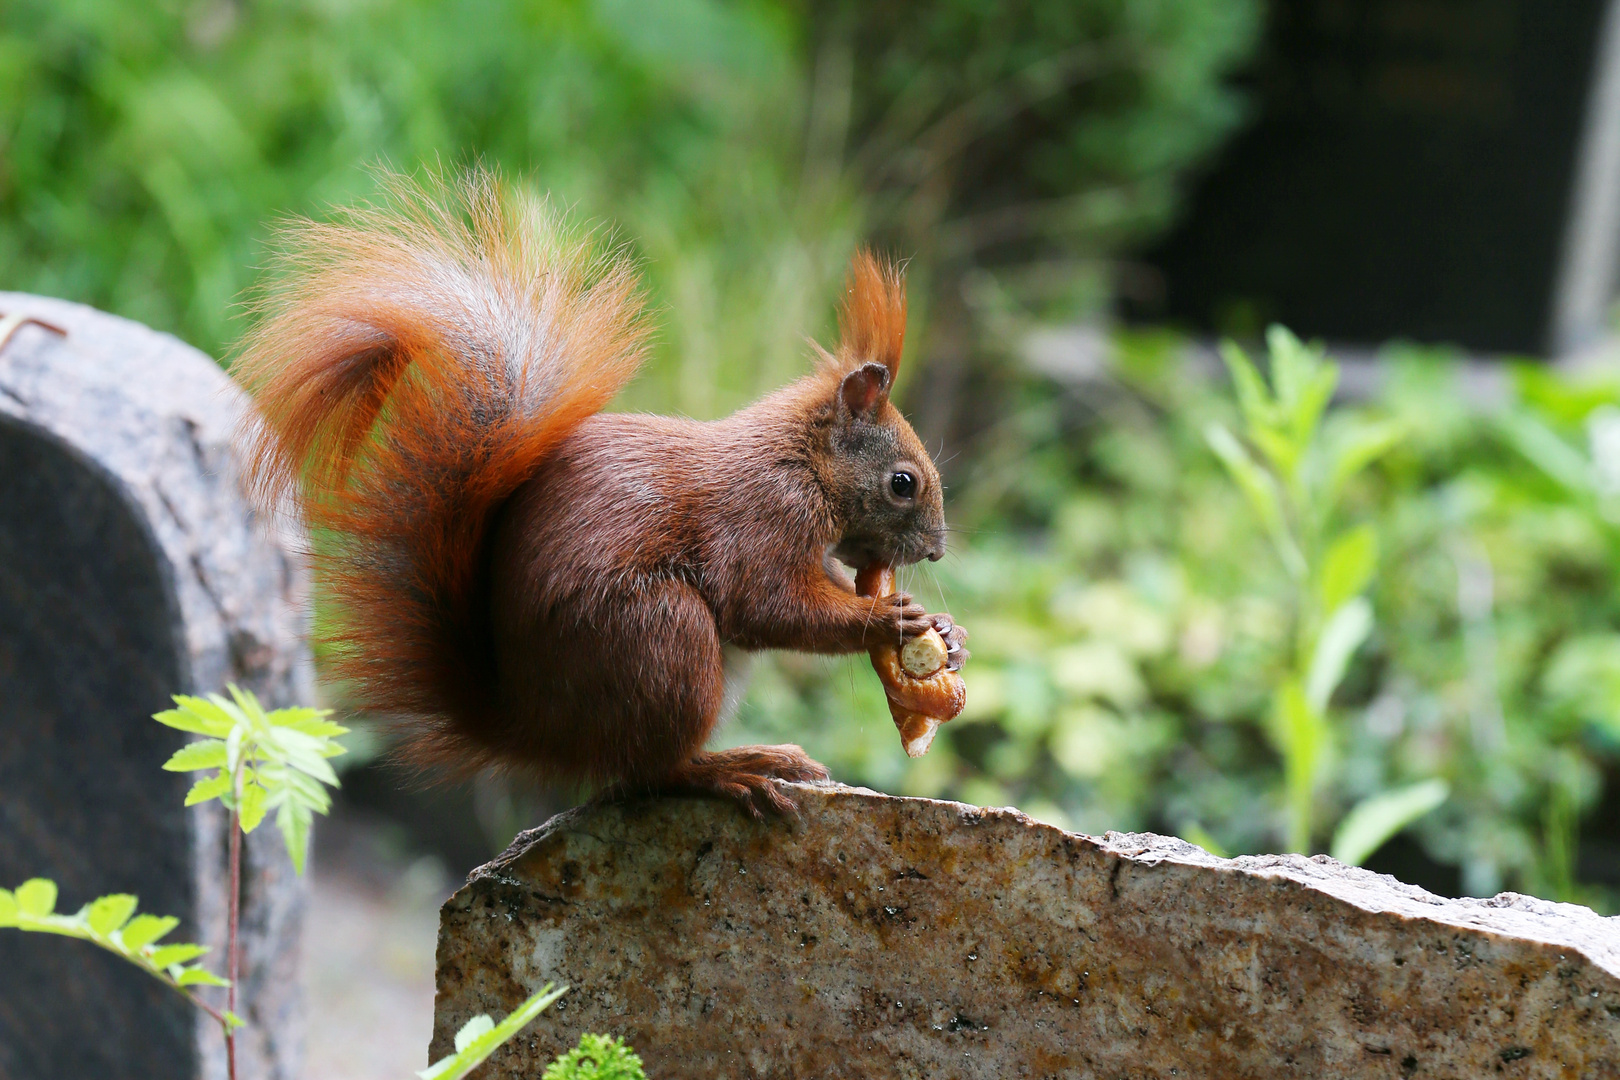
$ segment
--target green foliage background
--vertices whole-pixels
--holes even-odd
[[[805,333],[826,331],[845,260],[860,236],[874,233],[910,258],[921,301],[934,264],[960,269],[985,258],[984,215],[1004,214],[1001,248],[1018,239],[1028,255],[1073,251],[1093,260],[1165,218],[1177,169],[1211,146],[1236,118],[1235,100],[1217,81],[1252,38],[1258,0],[1113,0],[870,4],[747,0],[155,0],[16,0],[0,19],[0,260],[7,287],[76,298],[172,331],[219,356],[240,331],[238,301],[264,262],[274,220],[364,198],[376,188],[366,167],[383,161],[401,169],[486,159],[613,230],[641,256],[663,314],[662,348],[630,403],[715,416],[803,369]]]
[[[1272,692],[1288,676],[1294,650],[1289,573],[1204,438],[1209,421],[1242,428],[1218,361],[1169,334],[1119,334],[1103,371],[1087,381],[1060,386],[1034,378],[973,463],[956,515],[972,532],[942,565],[913,571],[912,591],[950,608],[972,630],[968,709],[916,763],[896,754],[878,690],[857,662],[786,658],[759,681],[736,739],[797,737],[835,770],[885,789],[1017,807],[1083,831],[1148,828],[1183,835],[1228,853],[1282,850],[1289,840],[1289,809],[1283,756],[1273,744]],[[1586,842],[1591,873],[1582,881],[1582,830],[1604,827],[1595,814],[1620,762],[1620,378],[1604,372],[1562,376],[1536,366],[1483,368],[1441,351],[1394,345],[1381,355],[1371,398],[1329,409],[1325,435],[1393,421],[1405,436],[1349,484],[1331,525],[1371,527],[1379,554],[1370,592],[1375,626],[1331,701],[1325,758],[1315,772],[1312,851],[1326,850],[1332,827],[1357,800],[1427,778],[1448,780],[1452,797],[1412,828],[1417,843],[1469,896],[1509,889],[1610,907],[1613,871],[1603,834]]]
[[[1208,422],[1239,423],[1219,367],[1169,334],[1115,335],[1102,372],[1062,384],[1031,376],[1020,360],[1031,329],[1092,314],[1108,299],[1118,256],[1171,221],[1182,179],[1242,118],[1242,102],[1222,82],[1255,41],[1260,0],[967,0],[877,5],[831,0],[485,0],[420,4],[391,0],[14,0],[0,19],[0,286],[79,299],[142,320],[225,356],[279,218],[367,197],[377,162],[408,170],[485,159],[601,224],[641,257],[661,314],[658,352],[624,404],[713,417],[804,369],[806,334],[827,335],[845,259],[863,238],[910,258],[914,318],[904,397],[928,440],[947,438],[955,554],[910,585],[971,628],[970,709],[918,763],[905,761],[865,662],[781,657],[763,665],[730,739],[800,740],[844,778],[895,790],[1007,803],[1086,829],[1155,827],[1236,851],[1278,848],[1288,835],[1282,761],[1267,729],[1270,700],[1289,663],[1288,576],[1203,436]],[[1425,851],[1477,894],[1507,885],[1560,898],[1595,898],[1579,879],[1579,839],[1620,749],[1620,636],[1616,636],[1615,385],[1526,370],[1484,378],[1445,354],[1388,349],[1366,400],[1332,410],[1327,426],[1398,420],[1408,436],[1350,487],[1333,527],[1371,526],[1380,555],[1370,594],[1376,625],[1332,701],[1329,750],[1315,779],[1313,848],[1358,799],[1410,781],[1444,777],[1453,797],[1413,828]]]

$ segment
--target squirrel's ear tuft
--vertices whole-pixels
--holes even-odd
[[[845,366],[877,361],[887,369],[891,386],[897,376],[904,341],[907,305],[903,272],[892,263],[877,258],[868,249],[860,249],[851,261],[840,319],[841,331],[839,358]]]

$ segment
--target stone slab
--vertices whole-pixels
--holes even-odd
[[[548,980],[573,989],[493,1060],[490,1077],[538,1078],[547,1060],[589,1030],[626,1036],[646,1061],[649,1077],[865,1078],[1144,1077],[1620,1077],[1620,924],[1583,908],[1506,894],[1487,900],[1449,900],[1319,855],[1216,858],[1180,840],[1147,834],[1073,835],[1010,811],[895,797],[834,785],[792,787],[803,813],[797,822],[756,823],[725,803],[664,799],[579,808],[521,835],[503,855],[476,871],[442,909],[433,1058],[447,1052],[458,1026],[480,1011],[500,1016]]]
[[[27,323],[0,347],[0,886],[38,875],[56,878],[66,910],[106,892],[136,892],[144,910],[181,917],[174,939],[210,942],[217,962],[225,939],[226,828],[217,804],[187,811],[181,803],[193,777],[159,769],[187,737],[149,719],[174,693],[216,691],[234,680],[272,706],[312,700],[303,577],[287,541],[254,515],[242,493],[230,442],[247,400],[210,358],[167,335],[75,303],[0,292],[0,314],[30,314],[68,331],[64,337]],[[222,1078],[225,1064],[217,1027],[157,982],[83,943],[6,932],[0,935],[0,1078],[19,1080],[84,1076]],[[242,1013],[251,1024],[238,1036],[241,1080],[298,1075],[300,1040],[297,956],[303,893],[273,827],[255,832],[245,849]]]

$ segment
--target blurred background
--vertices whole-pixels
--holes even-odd
[[[1330,850],[1450,896],[1517,890],[1615,911],[1620,868],[1620,368],[1613,315],[1620,218],[1620,27],[1607,0],[952,0],[858,3],[835,0],[158,0],[10,0],[0,18],[0,286],[81,300],[169,331],[227,361],[277,220],[368,197],[379,162],[404,170],[485,160],[574,210],[636,254],[658,306],[658,347],[620,407],[716,417],[808,368],[807,336],[829,339],[844,264],[859,242],[908,260],[913,321],[899,397],[946,475],[953,554],[902,583],[970,628],[969,708],[918,761],[905,758],[865,658],[770,657],[724,740],[800,742],[843,780],[893,792],[1008,806],[1076,830],[1153,829],[1226,853]],[[337,812],[317,838],[311,1060],[337,1077],[419,1068],[430,1013],[435,906],[463,873],[571,799],[502,782],[410,791],[386,764],[382,739],[361,727]],[[1326,343],[1327,362],[1268,326]]]

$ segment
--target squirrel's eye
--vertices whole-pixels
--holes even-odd
[[[900,498],[909,499],[915,497],[917,484],[914,476],[909,472],[903,470],[892,473],[890,480],[890,488],[894,495]]]

